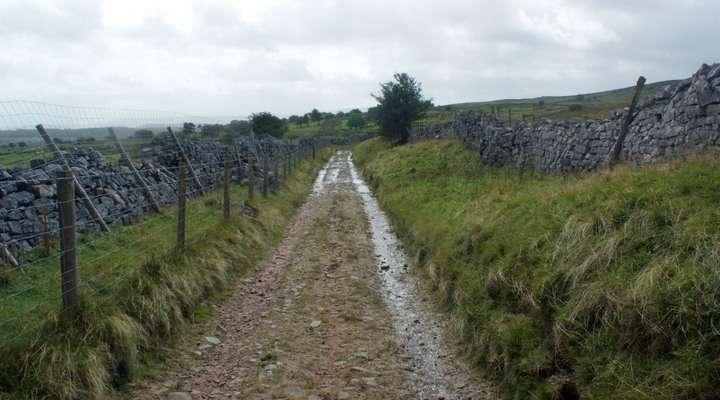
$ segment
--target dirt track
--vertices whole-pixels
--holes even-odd
[[[141,399],[165,399],[171,391],[192,394],[192,399],[491,399],[497,398],[490,386],[482,382],[447,349],[441,327],[444,320],[425,303],[400,250],[395,237],[352,166],[349,153],[340,152],[319,175],[314,192],[290,224],[283,242],[238,285],[233,295],[207,324],[207,332],[196,340],[185,355],[186,365],[157,382],[143,383],[131,397]]]

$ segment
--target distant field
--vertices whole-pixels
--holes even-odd
[[[47,159],[52,158],[52,153],[45,144],[33,142],[22,148],[18,147],[9,147],[0,149],[0,165],[7,168],[16,167],[29,167],[31,159]],[[108,139],[103,140],[85,141],[78,143],[63,143],[58,146],[64,151],[70,151],[74,147],[92,147],[98,151],[109,161],[118,161],[119,155],[112,140]],[[141,149],[149,145],[150,140],[146,139],[140,139],[130,138],[121,140],[126,150],[135,161],[138,161],[141,153]]]
[[[285,138],[295,138],[305,136],[341,136],[359,132],[363,132],[375,130],[377,129],[377,124],[369,121],[365,128],[354,130],[348,127],[346,118],[340,118],[337,123],[326,125],[326,121],[311,122],[307,124],[300,125],[293,123],[287,123],[288,130],[285,134]]]
[[[421,124],[434,123],[450,120],[455,113],[461,111],[485,112],[489,113],[496,109],[498,113],[503,119],[508,120],[508,110],[511,110],[513,123],[523,120],[523,115],[527,118],[574,119],[605,119],[611,111],[629,106],[634,92],[635,86],[625,88],[594,93],[589,93],[570,96],[546,96],[528,99],[510,99],[482,102],[462,103],[438,106],[429,111]],[[646,85],[643,91],[642,98],[646,98],[655,94],[668,85],[678,81],[664,81]]]

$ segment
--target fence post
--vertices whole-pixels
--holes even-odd
[[[265,151],[264,150],[262,155],[263,161],[263,176],[262,193],[263,197],[267,197],[268,193],[269,177],[268,173],[269,173],[268,169],[269,165],[268,161],[268,157]]]
[[[227,223],[230,217],[230,192],[231,170],[231,162],[229,158],[225,160],[224,179],[224,196],[223,203],[224,219]]]
[[[198,188],[201,195],[205,195],[205,191],[192,165],[181,144],[178,138],[174,132],[171,127],[167,127],[167,130],[173,139],[180,154],[182,158],[181,161],[185,163],[190,172],[194,183]]]
[[[43,227],[43,236],[42,240],[44,249],[44,257],[50,257],[52,250],[52,239],[49,224],[48,214],[44,211],[42,214],[41,220]]]
[[[186,212],[187,185],[186,176],[186,168],[185,163],[181,161],[179,167],[178,201],[178,210],[177,233],[177,250],[184,250],[185,244]]]
[[[315,159],[316,157],[316,146],[314,141],[312,144],[312,159]]]
[[[116,147],[120,154],[122,159],[126,162],[137,183],[141,186],[143,193],[151,207],[158,213],[161,211],[159,206],[152,192],[147,184],[135,167],[126,151],[116,135],[113,128],[109,126],[108,131],[115,144]]]
[[[646,80],[643,76],[640,76],[636,84],[635,92],[628,111],[624,118],[618,138],[611,151],[609,163],[609,167],[612,169],[613,165],[619,162],[620,154],[631,123],[632,123],[634,116],[633,116]]]
[[[74,189],[81,198],[86,208],[95,221],[100,227],[103,232],[110,232],[110,229],[97,209],[73,172],[68,162],[55,142],[50,137],[43,125],[40,124],[35,127],[47,145],[52,151],[57,159],[61,162],[64,167],[70,174],[74,182]]]
[[[275,174],[276,180],[276,184],[272,187],[272,191],[275,192],[280,182],[280,172],[279,163],[277,162],[276,161],[273,165],[273,169]]]
[[[0,243],[0,250],[6,262],[10,264],[13,267],[18,268],[19,264],[17,260],[9,250],[6,244],[4,243]],[[23,268],[20,270],[24,272]]]
[[[285,148],[283,152],[283,164],[284,174],[287,178],[290,174],[289,161],[289,149]]]
[[[61,284],[63,304],[64,310],[69,311],[75,309],[79,306],[79,278],[77,270],[76,244],[75,205],[75,180],[71,170],[64,168],[57,172],[57,197],[59,213],[60,231],[61,269]]]
[[[248,160],[248,197],[251,201],[255,196],[255,172],[254,174],[255,159],[254,155],[251,155]]]

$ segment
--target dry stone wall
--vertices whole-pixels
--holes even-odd
[[[42,160],[38,159],[31,162],[30,168],[5,168],[0,165],[0,242],[16,255],[29,250],[41,242],[47,230],[56,239],[59,225],[55,181],[56,172],[62,168],[62,161],[54,159]],[[134,217],[142,215],[151,208],[129,167],[121,162],[109,162],[98,152],[91,148],[76,148],[64,155],[79,181],[108,225],[129,224]],[[290,149],[306,146],[323,146],[313,138],[306,138],[283,141],[267,137],[259,139],[242,138],[230,146],[221,143],[195,140],[183,141],[182,145],[197,173],[203,186],[207,188],[215,187],[221,183],[224,166],[224,157],[230,157],[234,160],[232,178],[236,182],[241,182],[246,178],[249,166],[253,165],[257,176],[262,173],[263,163],[250,161],[267,154],[270,186],[279,182],[272,169]],[[160,205],[176,202],[178,197],[177,173],[180,157],[175,144],[169,137],[155,139],[143,155],[143,160],[135,165],[138,171],[150,188]],[[96,233],[100,229],[79,200],[76,209],[78,230],[82,233]],[[198,188],[188,179],[189,194],[198,194]]]
[[[557,121],[546,119],[530,122],[524,121],[513,127],[507,127],[497,117],[489,115],[478,116],[468,113],[457,113],[451,122],[415,128],[413,139],[458,137],[467,145],[478,151],[480,160],[489,165],[526,167],[549,172],[589,171],[607,166],[611,149],[617,140],[626,110],[619,110],[612,113],[607,120],[571,121]],[[637,109],[621,152],[621,160],[640,164],[675,158],[691,153],[706,152],[720,153],[720,64],[702,66],[692,77],[666,88],[661,92],[643,102]]]

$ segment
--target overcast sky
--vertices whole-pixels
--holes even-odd
[[[269,111],[283,115],[306,112],[315,107],[327,112],[371,105],[379,82],[389,80],[394,72],[408,72],[422,82],[425,94],[438,104],[598,91],[632,85],[640,73],[652,81],[688,77],[703,63],[720,62],[720,0],[473,0],[433,0],[411,1],[379,0],[288,0],[0,0],[0,100],[28,99],[61,104],[170,110],[199,115],[236,115],[242,118],[255,111]]]

